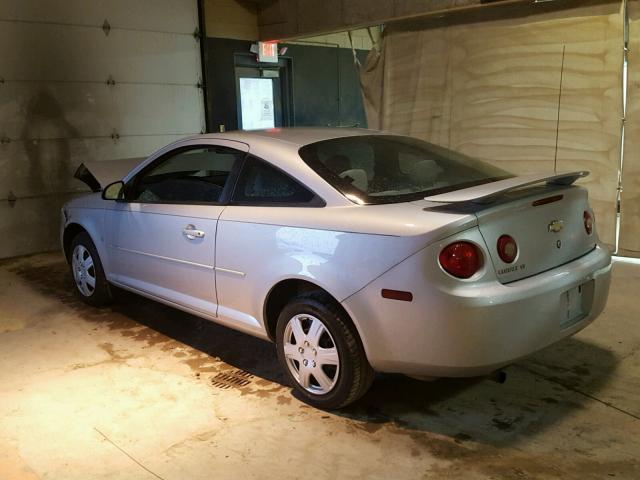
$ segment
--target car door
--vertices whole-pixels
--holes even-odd
[[[182,145],[152,161],[131,179],[125,186],[125,199],[107,213],[107,237],[113,282],[207,314],[215,316],[217,305],[214,268],[216,229],[218,219],[224,207],[225,197],[229,195],[233,182],[234,169],[238,169],[248,147],[240,142],[219,141],[215,144]]]
[[[267,290],[273,286],[274,278],[281,271],[304,275],[307,267],[311,264],[325,261],[317,253],[334,247],[334,233],[284,226],[294,218],[305,213],[306,208],[316,208],[324,206],[323,200],[292,177],[268,162],[248,155],[239,174],[232,200],[220,217],[218,227],[216,253],[216,278],[219,301],[218,315],[221,322],[232,324],[235,328],[259,334],[263,328],[259,320],[262,316],[262,301]],[[311,253],[304,245],[318,243],[318,247]]]

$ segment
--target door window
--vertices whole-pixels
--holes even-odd
[[[263,204],[280,204],[293,205],[308,204],[312,206],[318,206],[324,203],[312,192],[288,175],[271,165],[254,157],[249,157],[244,166],[234,193],[233,199],[234,203],[258,205]]]
[[[149,203],[215,203],[219,202],[235,162],[244,156],[244,152],[221,146],[211,146],[207,147],[193,148],[170,155],[136,177],[128,197],[130,201]]]

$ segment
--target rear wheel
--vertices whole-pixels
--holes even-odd
[[[70,265],[77,293],[82,300],[86,303],[93,306],[104,306],[108,304],[112,301],[112,297],[109,285],[104,274],[101,262],[96,249],[89,235],[85,232],[80,232],[73,240],[70,247],[71,259]]]
[[[276,330],[278,357],[281,365],[297,391],[304,401],[319,408],[336,409],[350,404],[366,393],[372,382],[374,373],[369,364],[356,330],[350,320],[331,298],[320,294],[308,294],[294,298],[284,309],[279,316]]]

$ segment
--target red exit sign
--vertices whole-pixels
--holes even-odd
[[[261,62],[278,63],[278,46],[277,42],[259,42],[258,47],[258,60]]]

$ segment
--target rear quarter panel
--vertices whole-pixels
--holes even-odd
[[[295,218],[301,215],[306,216],[306,224],[314,214],[314,209],[299,208],[251,207],[232,206],[226,208],[219,221],[216,242],[216,274],[220,316],[249,315],[257,319],[264,327],[263,309],[268,293],[278,282],[288,279],[303,279],[318,285],[339,301],[351,295],[424,245],[422,236],[400,236],[354,232],[306,226],[296,226]],[[241,272],[244,276],[220,270],[225,269]]]

